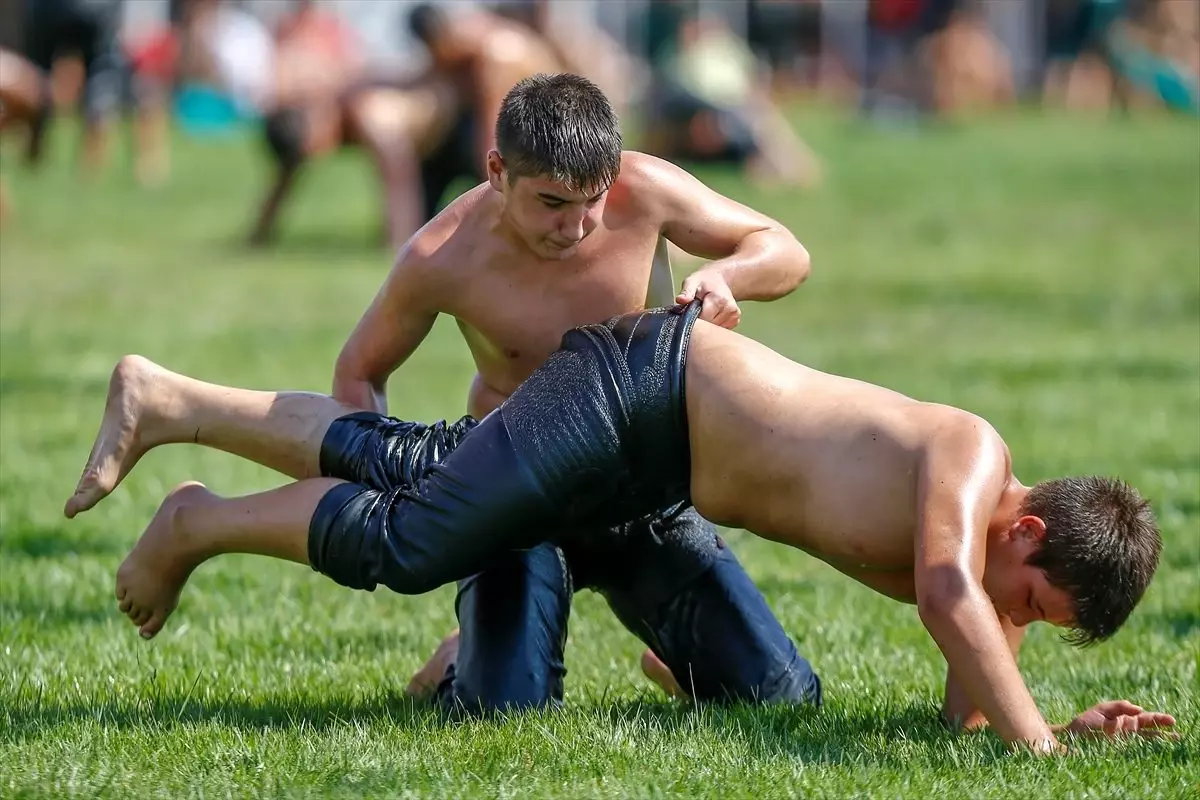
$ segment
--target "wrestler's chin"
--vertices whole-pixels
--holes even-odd
[[[572,242],[566,245],[548,240],[545,240],[541,248],[541,256],[547,260],[564,260],[571,257],[577,252],[580,242]]]

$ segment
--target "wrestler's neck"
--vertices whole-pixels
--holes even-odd
[[[1015,476],[1010,476],[1008,481],[992,514],[988,524],[987,537],[990,542],[1011,529],[1022,514],[1024,502],[1029,492],[1029,487],[1024,486]]]

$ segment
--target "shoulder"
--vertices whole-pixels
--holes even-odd
[[[656,186],[664,182],[674,183],[683,178],[695,179],[685,170],[671,162],[642,152],[626,150],[622,152],[621,169],[619,181],[633,187],[652,190]]]
[[[1011,459],[1008,448],[1001,435],[991,423],[977,414],[955,407],[937,404],[925,404],[924,433],[923,437],[927,451],[937,453],[963,465],[966,470],[978,469],[983,471],[1006,475],[1010,469]]]
[[[470,265],[465,255],[471,252],[485,226],[482,221],[487,212],[487,202],[491,189],[486,182],[465,192],[453,200],[436,216],[419,229],[405,244],[398,253],[394,271],[403,273],[408,279],[431,283],[436,283],[450,272],[456,272]]]
[[[660,216],[696,187],[698,180],[684,169],[666,160],[636,151],[623,151],[620,174],[613,189],[629,207],[641,214]]]

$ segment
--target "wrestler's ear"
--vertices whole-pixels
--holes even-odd
[[[492,188],[497,191],[503,193],[505,188],[506,180],[506,166],[503,159],[497,150],[493,149],[487,153],[486,162],[487,179]]]
[[[1024,515],[1014,522],[1011,534],[1014,540],[1022,540],[1032,545],[1040,545],[1046,534],[1046,524],[1041,518],[1033,515]]]

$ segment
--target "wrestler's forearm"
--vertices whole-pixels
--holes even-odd
[[[791,233],[781,228],[772,228],[748,234],[730,256],[713,262],[705,269],[718,270],[737,300],[756,301],[770,301],[786,296],[806,280],[811,270],[809,253]]]
[[[380,414],[387,414],[386,386],[378,386],[367,380],[349,378],[335,374],[333,385],[332,396],[340,403]]]
[[[955,729],[970,731],[988,727],[988,720],[971,697],[962,681],[957,678],[953,671],[948,669],[946,678],[942,716],[947,725]],[[998,616],[1000,625],[1014,660],[1017,661],[1026,628],[1016,626],[1005,616]]]
[[[953,673],[948,671],[943,705],[941,713],[943,721],[953,730],[976,730],[986,727],[988,723],[986,717],[979,709],[968,693],[965,686],[955,677]]]
[[[1009,744],[1026,743],[1041,753],[1056,745],[1053,734],[1039,711],[1021,677],[990,604],[980,589],[964,587],[964,591],[925,600],[920,609],[921,619],[941,649],[951,670],[995,731]]]

